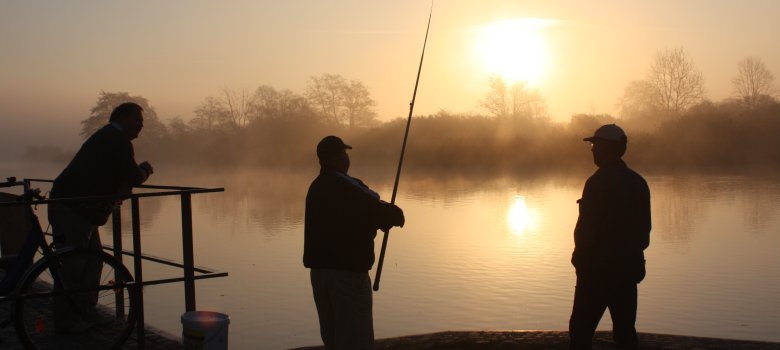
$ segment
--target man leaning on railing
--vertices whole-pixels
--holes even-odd
[[[55,180],[50,195],[52,199],[62,198],[104,196],[117,196],[130,194],[133,187],[145,182],[153,172],[153,168],[148,162],[136,163],[131,141],[137,138],[143,126],[143,109],[137,103],[127,102],[116,107],[112,112],[107,125],[97,131],[88,138],[68,165]],[[55,249],[69,247],[101,250],[102,246],[97,227],[105,224],[117,202],[116,200],[94,200],[90,201],[78,201],[54,202],[49,205],[48,217],[53,231]],[[55,327],[58,333],[76,333],[85,331],[93,326],[95,321],[68,311],[69,305],[56,306]],[[89,287],[98,285],[102,266],[87,266],[77,263],[64,268],[63,277],[73,286]],[[90,307],[94,307],[97,299],[97,291],[86,296],[79,301]]]

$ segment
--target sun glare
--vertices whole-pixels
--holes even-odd
[[[492,75],[497,74],[510,83],[524,81],[530,85],[537,85],[544,75],[550,63],[550,57],[544,35],[542,30],[551,24],[551,20],[531,18],[504,20],[491,23],[482,27],[479,32],[476,44],[476,50],[487,73]]]
[[[534,212],[530,210],[526,202],[525,197],[521,196],[516,196],[513,204],[510,208],[507,214],[507,223],[512,233],[518,235],[522,235],[537,218]]]

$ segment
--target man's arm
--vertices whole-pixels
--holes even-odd
[[[640,237],[640,246],[642,250],[646,249],[649,245],[650,233],[652,227],[651,218],[650,192],[647,183],[643,179],[639,190],[640,194],[640,216],[639,229],[641,234]]]
[[[152,166],[147,162],[143,162],[139,165],[135,160],[133,146],[128,140],[121,148],[116,156],[118,161],[118,165],[120,173],[125,183],[132,187],[137,186],[146,181],[153,172]]]
[[[138,167],[141,172],[142,172],[141,183],[145,182],[153,173],[153,168],[149,162],[145,161],[141,163],[140,163]]]
[[[356,182],[356,185],[345,181],[341,184],[345,187],[345,196],[353,207],[354,213],[360,217],[364,218],[376,228],[386,230],[393,226],[403,226],[405,222],[403,211],[397,206],[378,199],[378,195],[374,197],[376,193],[372,191],[359,179],[353,178]],[[361,185],[361,188],[356,187]]]

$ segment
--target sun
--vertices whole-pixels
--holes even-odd
[[[510,83],[521,81],[533,86],[537,86],[549,67],[550,61],[550,56],[543,30],[551,24],[551,20],[534,18],[517,19],[496,21],[481,27],[478,34],[475,48],[485,71],[491,75],[498,75]]]

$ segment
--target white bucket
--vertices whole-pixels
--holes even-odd
[[[183,325],[182,340],[185,349],[192,350],[228,350],[228,326],[230,322],[229,316],[223,313],[208,311],[192,311],[182,314],[181,321]]]

